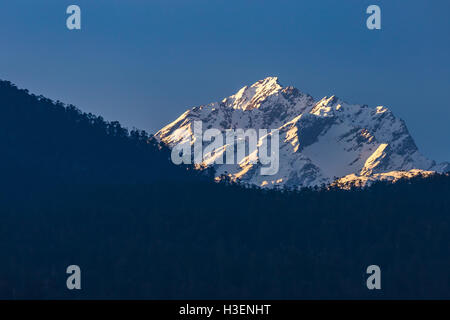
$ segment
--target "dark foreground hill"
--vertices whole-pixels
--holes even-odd
[[[0,86],[1,135],[0,140],[2,174],[5,178],[0,185],[0,298],[330,298],[450,298],[450,177],[443,175],[402,181],[395,184],[376,184],[366,190],[303,190],[299,192],[267,191],[226,184],[212,184],[169,164],[165,151],[150,143],[145,135],[132,138],[117,124],[105,124],[101,119],[29,94],[3,82]],[[70,292],[66,287],[66,267],[73,264],[80,265],[82,272],[82,290]],[[366,288],[366,267],[373,264],[380,265],[382,274],[382,290],[373,292]]]
[[[74,185],[47,192],[30,194],[19,202],[2,201],[0,220],[0,297],[5,298],[357,298],[450,298],[450,197],[450,177],[435,176],[431,178],[402,182],[392,185],[376,185],[364,191],[357,190],[305,191],[298,193],[284,193],[275,191],[245,190],[237,186],[197,184],[119,185],[97,186]],[[82,268],[82,290],[78,292],[67,291],[65,268],[73,263]],[[366,267],[373,264],[380,265],[382,273],[382,291],[373,292],[366,289]]]
[[[29,94],[27,90],[20,90],[9,82],[0,81],[0,138],[2,178],[3,183],[20,186],[33,184],[40,187],[57,183],[132,183],[190,179],[196,179],[195,173],[188,173],[183,169],[172,164],[169,151],[160,145],[146,133],[140,130],[129,131],[115,121],[107,122],[100,117],[82,112],[72,105],[65,105],[40,96]]]

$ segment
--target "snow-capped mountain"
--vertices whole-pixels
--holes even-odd
[[[349,104],[334,96],[325,97],[317,101],[312,97],[291,86],[283,87],[276,77],[268,77],[249,86],[245,86],[233,95],[217,102],[192,108],[184,113],[177,119],[157,132],[155,137],[172,148],[180,142],[194,141],[193,130],[193,121],[202,121],[204,129],[215,128],[223,132],[227,129],[279,129],[279,170],[275,175],[265,176],[259,173],[260,162],[254,163],[248,159],[258,157],[257,153],[245,157],[237,164],[215,164],[213,160],[231,146],[227,144],[215,154],[204,159],[203,166],[214,166],[217,178],[224,174],[244,182],[264,187],[272,187],[276,185],[291,187],[313,186],[331,183],[339,178],[342,185],[350,185],[352,180],[358,185],[364,185],[368,182],[379,179],[395,181],[400,176],[410,177],[426,171],[449,171],[449,163],[437,164],[420,153],[403,120],[396,118],[390,110],[382,106],[371,108],[366,105]]]

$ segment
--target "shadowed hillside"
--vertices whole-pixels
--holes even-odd
[[[1,168],[4,170],[2,180],[18,186],[33,184],[40,186],[55,183],[133,183],[163,180],[194,178],[195,173],[189,174],[182,167],[177,167],[170,162],[170,153],[145,132],[140,130],[129,131],[115,121],[107,122],[101,117],[90,114],[83,113],[72,105],[65,105],[40,96],[29,94],[27,90],[20,90],[7,81],[0,81],[0,126]]]

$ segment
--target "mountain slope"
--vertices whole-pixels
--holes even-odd
[[[396,118],[390,110],[381,106],[370,108],[365,105],[349,104],[334,96],[325,97],[318,101],[292,87],[283,87],[276,77],[269,77],[242,88],[237,93],[218,102],[193,108],[185,112],[177,119],[156,133],[155,137],[171,148],[181,142],[194,141],[193,130],[193,121],[202,121],[204,128],[217,128],[223,132],[228,129],[278,129],[280,134],[279,171],[273,176],[264,176],[259,174],[260,163],[251,163],[250,157],[243,158],[235,165],[213,163],[215,158],[226,152],[228,148],[237,146],[227,145],[221,150],[205,158],[203,164],[215,168],[217,177],[225,174],[234,179],[264,187],[269,187],[277,185],[291,187],[313,186],[330,183],[339,178],[351,175],[358,177],[377,177],[377,173],[418,170],[410,172],[407,176],[414,175],[422,170],[448,171],[448,163],[438,165],[420,153],[403,120]],[[251,157],[259,159],[259,155],[252,154]]]
[[[129,132],[117,122],[106,122],[100,117],[84,113],[71,105],[66,106],[60,102],[54,102],[44,97],[29,94],[27,90],[20,90],[9,82],[0,81],[0,141],[2,178],[3,186],[7,189],[13,185],[21,187],[32,184],[41,187],[45,185],[57,183],[150,183],[163,180],[178,179],[191,179],[195,175],[186,173],[186,168],[177,167],[170,162],[170,155],[166,148],[161,148],[156,141],[143,131],[135,130]]]

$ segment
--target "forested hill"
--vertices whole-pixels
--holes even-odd
[[[159,299],[232,298],[450,298],[450,176],[441,174],[394,183],[377,183],[366,189],[305,189],[300,191],[266,190],[225,183],[215,184],[171,164],[167,150],[161,149],[142,131],[128,132],[116,122],[107,123],[100,117],[82,113],[74,107],[32,95],[6,82],[0,82],[0,298],[154,298]],[[66,290],[66,267],[73,264],[79,265],[82,271],[82,290]],[[366,268],[373,264],[381,266],[382,290],[368,290]]]
[[[84,186],[66,186],[50,192],[44,192],[15,203],[4,205],[0,193],[0,298],[151,298],[155,299],[240,298],[450,298],[450,196],[450,177],[434,176],[426,179],[415,179],[394,184],[377,184],[367,189],[289,192],[248,189],[233,185],[184,184]],[[65,286],[67,265],[78,264],[82,270],[82,291],[68,291]],[[366,286],[366,267],[373,264],[381,266],[382,290],[368,290]]]
[[[40,186],[53,183],[136,183],[141,182],[150,183],[161,180],[168,181],[172,180],[197,179],[198,173],[186,173],[186,168],[178,167],[171,163],[169,151],[155,142],[146,132],[138,130],[129,131],[115,121],[107,122],[102,117],[81,112],[75,106],[53,101],[44,97],[31,94],[6,81],[0,81],[0,140],[2,179],[4,183],[23,185],[34,184]]]

